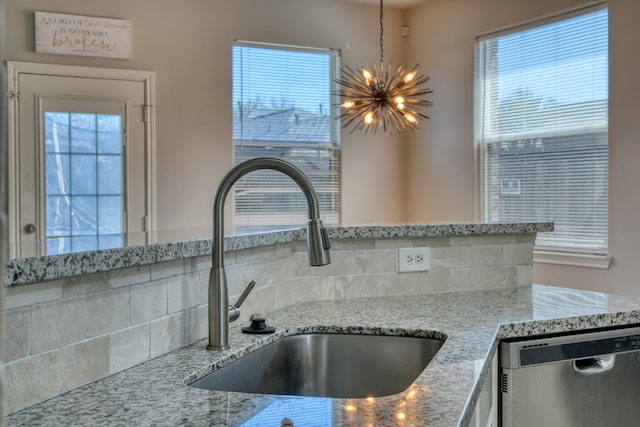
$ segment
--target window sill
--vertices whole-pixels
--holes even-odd
[[[546,251],[542,250],[534,250],[534,263],[552,264],[602,269],[609,269],[613,258],[609,255],[599,255],[579,253]]]

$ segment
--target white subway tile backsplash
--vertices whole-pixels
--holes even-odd
[[[355,268],[354,272],[358,274],[372,274],[392,272],[397,271],[397,249],[383,249],[381,250],[358,250],[354,252],[355,260]]]
[[[131,325],[129,290],[128,288],[122,288],[111,291],[98,293],[89,295],[86,299],[86,315],[87,333],[86,337],[91,337],[109,333],[113,331],[125,328]]]
[[[413,240],[414,247],[434,247],[451,246],[451,237],[430,237],[428,238],[418,238]],[[470,244],[469,242],[464,245]]]
[[[58,350],[45,353],[20,359],[4,365],[3,380],[3,388],[7,391],[5,394],[8,414],[24,407],[49,398],[59,393],[58,380]]]
[[[186,340],[185,344],[193,343],[208,337],[208,308],[205,306],[202,306],[191,309],[185,311],[185,328]]]
[[[331,300],[335,299],[336,285],[336,277],[332,276],[326,276],[322,277],[311,277],[303,279],[292,280],[290,284],[292,303],[312,301]]]
[[[146,284],[133,286],[130,288],[131,310],[131,324],[134,325],[149,321],[158,318],[167,314],[168,299],[167,280],[165,279]]]
[[[376,239],[374,242],[375,249],[394,249],[408,247],[414,247],[414,242],[410,239]]]
[[[184,260],[177,260],[175,261],[163,262],[151,265],[150,270],[151,280],[153,281],[169,277],[183,274],[185,271]]]
[[[531,285],[533,281],[533,269],[531,265],[516,265],[517,275],[517,285],[522,286]]]
[[[108,336],[104,336],[69,346],[63,348],[59,350],[58,370],[58,376],[59,392],[67,391],[78,387],[100,378],[109,375],[109,344],[110,340]]]
[[[411,295],[415,293],[414,288],[414,278],[412,274],[382,273],[384,274],[376,274],[373,279],[376,289],[375,296],[390,296]]]
[[[110,335],[109,351],[108,355],[109,369],[109,374],[114,374],[150,359],[150,323],[144,323],[144,324],[121,330]]]
[[[503,264],[524,265],[531,265],[533,262],[533,243],[521,243],[517,244],[509,245],[503,247]]]
[[[89,293],[109,290],[111,286],[108,279],[109,275],[108,273],[97,273],[87,275],[71,277],[63,280],[62,283],[62,298],[67,298],[85,295]]]
[[[517,271],[515,267],[503,266],[494,266],[490,267],[455,269],[451,270],[450,290],[455,291],[490,289],[502,288],[510,286],[517,286]]]
[[[207,273],[211,268],[212,260],[210,256],[204,257],[197,257],[184,260],[185,273],[190,273],[206,271]]]
[[[150,339],[150,353],[151,359],[182,347],[186,344],[185,335],[185,313],[181,312],[176,314],[158,319],[151,322]]]
[[[30,312],[29,308],[22,308],[20,309],[10,310],[5,312],[5,317],[3,323],[4,331],[2,345],[2,353],[0,356],[4,362],[12,361],[29,355],[30,327]]]
[[[431,269],[446,268],[460,268],[477,267],[502,265],[503,253],[502,245],[491,245],[489,246],[461,246],[439,247],[431,249]]]
[[[37,284],[33,284],[25,286],[14,286],[5,288],[4,303],[4,308],[8,310],[21,307],[25,307],[58,300],[62,297],[62,284],[63,280],[47,282]]]
[[[83,340],[88,336],[87,313],[87,301],[88,297],[79,297],[51,303],[35,305],[31,309],[31,354],[36,354],[55,349]]]
[[[150,265],[136,267],[110,271],[108,274],[108,281],[111,288],[114,288],[144,283],[151,281],[151,276]]]
[[[335,291],[336,299],[347,299],[363,297],[370,297],[375,296],[376,288],[376,275],[351,275],[347,276],[336,276]]]
[[[442,269],[438,270],[433,270],[422,272],[411,273],[414,280],[414,289],[416,294],[422,294],[434,292],[445,292],[450,290],[451,274],[452,270],[446,269]]]
[[[171,314],[196,307],[207,302],[202,300],[202,287],[199,282],[198,273],[191,273],[172,277],[167,279],[168,295],[168,313]]]
[[[375,241],[372,239],[361,240],[355,239],[337,239],[335,240],[331,240],[332,251],[342,251],[365,250],[371,250],[375,249]],[[301,252],[302,250],[306,251],[306,249],[302,247]]]

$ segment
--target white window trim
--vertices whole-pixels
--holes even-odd
[[[588,254],[576,252],[569,252],[549,251],[535,248],[533,262],[535,263],[582,267],[600,269],[609,269],[612,262],[612,257],[607,254]]]
[[[145,113],[146,117],[145,128],[146,137],[145,148],[147,153],[145,166],[147,191],[145,202],[148,214],[145,225],[147,243],[155,243],[155,237],[157,210],[156,202],[157,198],[156,177],[157,171],[155,123],[155,72],[149,71],[76,66],[11,61],[7,61],[8,91],[9,96],[8,115],[9,130],[8,141],[8,186],[13,190],[9,192],[9,217],[18,218],[16,195],[20,184],[16,178],[18,163],[18,120],[19,78],[20,74],[34,74],[121,80],[140,82],[144,83],[145,93]],[[9,242],[18,242],[20,238],[19,224],[15,221],[9,221]]]

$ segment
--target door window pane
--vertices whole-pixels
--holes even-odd
[[[47,195],[55,196],[60,195],[65,195],[69,194],[70,173],[69,162],[69,154],[56,154],[46,153],[46,168],[47,172],[46,177],[46,191]]]
[[[45,144],[47,152],[69,152],[69,113],[62,113],[50,112],[45,114]]]
[[[92,195],[96,193],[97,167],[95,155],[71,154],[70,158],[71,180],[71,193],[74,195]]]
[[[122,163],[121,156],[117,155],[100,155],[97,157],[98,177],[98,193],[101,195],[119,195],[122,191]]]
[[[48,239],[48,253],[56,253],[61,249],[69,251],[93,250],[101,248],[121,246],[123,242],[124,223],[123,218],[124,200],[122,116],[116,115],[58,112],[45,112],[46,184],[46,235]]]
[[[82,114],[72,113],[70,116],[70,132],[71,138],[70,143],[72,152],[81,153],[95,153],[97,144],[96,137],[96,115],[92,114]]]
[[[97,129],[98,153],[122,154],[122,128],[121,117],[116,115],[97,115]]]

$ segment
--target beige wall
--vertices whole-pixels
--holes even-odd
[[[88,2],[80,0],[6,0],[7,59],[11,60],[154,70],[157,74],[158,164],[158,226],[160,230],[208,227],[211,196],[220,177],[231,165],[231,74],[230,51],[233,38],[307,45],[342,49],[344,63],[357,67],[377,61],[377,6],[328,0],[154,0],[152,4],[141,0],[112,0],[108,2]],[[421,63],[421,70],[432,77],[434,107],[428,113],[432,120],[422,123],[420,131],[402,136],[343,134],[343,221],[344,225],[476,220],[476,178],[473,139],[474,54],[475,36],[593,2],[586,0],[432,0],[407,12],[387,8],[385,19],[385,58],[392,62]],[[614,264],[607,270],[536,264],[534,282],[627,294],[640,295],[636,277],[640,277],[640,230],[635,221],[640,211],[639,173],[640,145],[636,143],[640,106],[634,96],[640,93],[640,59],[635,53],[640,42],[640,2],[636,0],[611,0],[610,181],[610,250]],[[132,60],[113,60],[37,54],[33,51],[33,10],[117,17],[131,20],[134,27],[134,56]],[[405,43],[397,29],[406,22],[410,27],[410,36]]]
[[[435,107],[431,111],[432,120],[408,140],[408,171],[408,221],[424,222],[477,219],[473,140],[474,48],[476,36],[565,10],[594,3],[584,0],[531,1],[527,0],[432,0],[410,11],[408,19],[411,30],[408,48],[408,59],[422,64],[433,79]],[[609,0],[610,32],[610,252],[614,262],[609,270],[540,264],[535,264],[533,282],[640,296],[640,227],[638,223],[640,208],[640,167],[640,147],[638,143],[640,108],[637,97],[640,92],[640,56],[636,54],[640,42],[640,0]]]
[[[130,0],[89,1],[77,0],[6,0],[7,60],[150,70],[157,72],[157,102],[158,222],[158,229],[163,230],[209,227],[212,195],[220,178],[232,166],[231,117],[231,47],[233,39],[241,39],[342,49],[342,62],[353,67],[375,63],[378,57],[378,10],[376,5],[353,4],[330,0]],[[401,136],[367,136],[345,132],[343,140],[343,224],[348,225],[371,223],[396,223],[405,221],[404,168],[404,147]],[[104,59],[34,53],[34,10],[121,18],[131,20],[133,27],[133,58],[129,60]],[[399,35],[399,28],[404,22],[405,13],[397,9],[387,9],[385,17],[386,32],[385,43],[386,58],[394,63],[402,62],[405,42]]]

